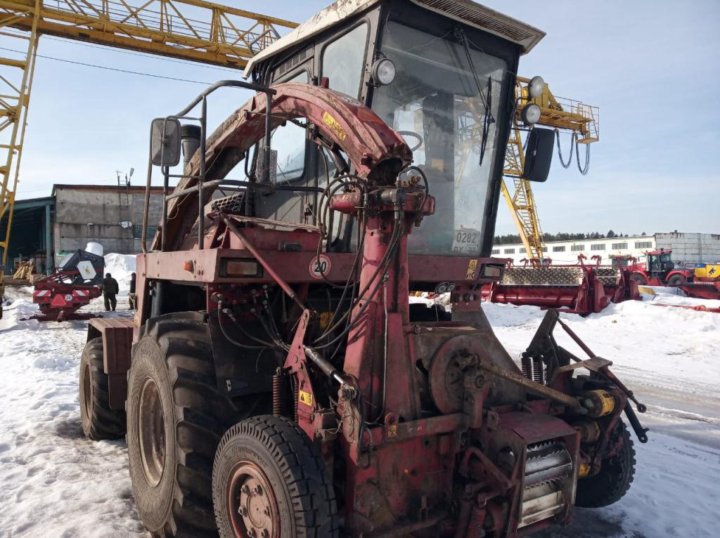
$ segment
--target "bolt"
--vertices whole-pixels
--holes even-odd
[[[252,529],[249,529],[248,533],[251,538],[256,538],[257,536],[257,532],[255,528],[250,528]]]
[[[248,515],[248,511],[246,507],[245,506],[241,506],[238,510],[238,513],[242,516],[244,517]]]
[[[270,516],[271,512],[269,507],[265,507],[264,512],[264,513],[266,516]]]
[[[246,484],[241,487],[241,492],[247,495],[251,494],[250,493],[250,489],[248,485]]]
[[[269,538],[270,534],[268,530],[267,529],[263,529],[261,533],[261,537],[264,538]]]
[[[260,485],[258,485],[254,488],[253,493],[255,493],[257,495],[262,495],[263,493],[263,491]]]

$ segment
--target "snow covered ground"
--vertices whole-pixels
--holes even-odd
[[[572,526],[542,534],[546,537],[714,537],[717,533],[717,507],[720,477],[720,398],[716,392],[720,383],[720,314],[653,306],[654,301],[690,304],[664,290],[658,290],[654,299],[611,306],[602,313],[585,318],[563,314],[563,318],[597,354],[615,362],[613,369],[650,409],[640,419],[651,429],[647,445],[636,444],[638,464],[635,481],[628,495],[614,506],[599,510],[578,510]],[[0,325],[0,463],[0,537],[88,537],[145,536],[133,505],[124,442],[90,442],[83,438],[80,425],[77,382],[79,358],[85,339],[85,322],[40,323],[35,320],[21,321],[35,312],[30,288],[10,288],[7,294],[11,302]],[[485,310],[501,341],[515,357],[526,348],[544,313],[537,308],[487,304]],[[121,289],[116,316],[127,316],[128,275],[135,269],[130,257],[107,255],[107,269],[119,281]],[[556,336],[561,344],[581,354],[558,328]],[[96,300],[86,309],[102,311],[102,298]]]

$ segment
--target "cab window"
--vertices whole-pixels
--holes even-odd
[[[322,55],[322,76],[328,78],[330,88],[356,98],[360,96],[361,83],[363,72],[368,31],[368,25],[363,23],[326,46]]]
[[[271,145],[272,149],[276,151],[276,180],[279,184],[298,179],[305,175],[306,133],[305,129],[293,123],[289,122],[282,126],[278,127],[272,132]],[[296,82],[309,83],[308,72],[304,71],[284,82]]]

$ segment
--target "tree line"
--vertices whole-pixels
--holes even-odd
[[[611,230],[604,234],[598,232],[580,233],[568,233],[562,232],[554,234],[552,233],[543,233],[543,242],[560,241],[575,241],[582,240],[629,237],[629,234],[617,233]],[[495,235],[494,241],[494,245],[513,244],[522,242],[520,236],[516,234]],[[639,235],[646,236],[645,231]]]

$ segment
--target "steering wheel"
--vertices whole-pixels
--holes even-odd
[[[404,137],[411,137],[417,139],[417,144],[409,149],[412,151],[414,151],[422,146],[424,142],[423,137],[419,134],[413,131],[408,131],[402,130],[404,131],[397,131],[397,133]]]

